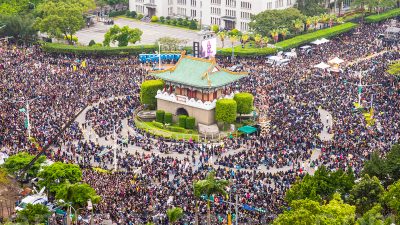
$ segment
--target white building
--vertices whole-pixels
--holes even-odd
[[[265,10],[279,9],[283,9],[294,6],[295,0],[129,0],[129,7],[130,11],[135,11],[146,16],[156,16],[189,18],[198,20],[203,25],[218,25],[222,28],[231,29],[235,28],[246,32],[249,28],[250,16],[253,14],[257,14]]]

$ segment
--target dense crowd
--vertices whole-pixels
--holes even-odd
[[[32,135],[43,145],[51,141],[53,145],[53,151],[48,153],[48,157],[60,161],[77,163],[82,166],[84,181],[91,185],[102,198],[101,203],[95,206],[95,224],[110,218],[119,224],[143,224],[148,221],[166,225],[166,209],[172,206],[183,207],[185,214],[181,224],[193,224],[195,220],[195,205],[199,202],[200,224],[204,224],[206,212],[206,202],[193,196],[193,182],[205,178],[207,172],[214,168],[218,178],[230,180],[229,200],[233,202],[237,194],[240,203],[263,209],[265,213],[240,209],[239,221],[249,224],[265,224],[283,210],[285,192],[295,180],[311,167],[326,166],[333,170],[340,169],[347,170],[351,165],[357,176],[363,163],[375,149],[383,154],[390,149],[391,145],[399,141],[400,119],[399,81],[385,72],[389,63],[400,58],[397,46],[385,47],[378,37],[386,27],[388,23],[359,26],[356,30],[332,39],[327,43],[312,47],[312,54],[299,52],[286,66],[270,66],[265,57],[243,58],[220,58],[216,60],[225,68],[240,64],[251,75],[232,86],[238,90],[255,94],[255,106],[270,119],[270,129],[267,134],[224,139],[217,143],[185,141],[173,141],[153,136],[136,127],[131,115],[139,105],[139,85],[147,78],[149,68],[139,63],[137,57],[99,57],[81,58],[65,55],[54,56],[42,52],[39,47],[19,48],[9,45],[0,46],[1,105],[0,116],[0,148],[10,154],[25,150],[35,153],[36,151],[28,140],[24,124],[26,101],[31,99],[29,109]],[[354,108],[354,102],[358,102],[357,87],[359,80],[358,71],[368,71],[362,79],[363,84],[381,84],[363,88],[361,101],[364,107],[374,107],[375,126],[367,126],[363,115]],[[322,142],[318,136],[323,128],[318,111],[320,107],[330,112],[334,121],[328,132],[334,135],[331,141]],[[338,73],[330,73],[312,66],[335,57],[343,59],[347,65]],[[226,224],[226,212],[231,208],[226,203],[212,204],[213,224]],[[89,107],[82,113],[83,122],[75,122],[56,141],[51,138],[83,107]],[[117,147],[117,163],[120,173],[106,173],[92,170],[91,166],[112,169],[115,162],[113,151]],[[103,137],[118,146],[98,144],[98,139]],[[93,130],[92,138],[84,138],[84,130]],[[314,148],[321,152],[317,157],[312,158]],[[358,59],[370,56],[362,61]],[[174,153],[167,156],[163,153]],[[114,128],[117,134],[114,138]]]

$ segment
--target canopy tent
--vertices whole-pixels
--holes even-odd
[[[311,46],[307,45],[303,46],[299,48],[303,50],[311,48]]]
[[[244,126],[238,129],[238,131],[239,131],[246,134],[251,134],[257,131],[257,128],[250,126]]]
[[[328,62],[328,63],[333,64],[339,64],[344,62],[345,61],[337,57],[335,57],[335,58],[329,61]]]
[[[324,69],[326,69],[330,67],[329,65],[323,62],[320,63],[316,65],[314,65],[315,68]]]
[[[324,38],[320,39],[318,39],[312,42],[311,43],[311,44],[318,45],[323,44],[329,42],[329,40]]]

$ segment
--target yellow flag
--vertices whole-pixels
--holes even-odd
[[[228,220],[228,224],[227,222],[228,225],[232,225],[232,220],[231,215],[229,212],[227,216]]]
[[[84,68],[86,68],[86,60],[84,60],[83,62],[82,60],[81,66]]]
[[[77,69],[76,65],[73,65],[73,71],[76,71]]]

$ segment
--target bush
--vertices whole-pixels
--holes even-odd
[[[166,20],[165,23],[167,24],[171,24],[173,22],[170,20]]]
[[[78,41],[78,37],[74,35],[72,35],[72,41],[73,43],[77,43]],[[64,40],[69,40],[67,41],[71,40],[71,35],[67,35],[69,36],[64,36]]]
[[[184,128],[186,127],[186,120],[187,116],[185,115],[180,115],[178,118],[178,126]]]
[[[182,25],[186,27],[189,25],[189,21],[188,20],[184,20],[183,22],[182,20]]]
[[[88,45],[88,46],[92,46],[96,44],[97,43],[93,40],[91,40]]]
[[[142,104],[146,104],[149,105],[149,108],[154,109],[155,109],[157,105],[157,101],[155,97],[157,93],[157,91],[163,89],[164,83],[162,80],[147,80],[142,83],[140,91],[140,100]]]
[[[241,33],[240,32],[239,30],[235,28],[236,29],[231,29],[233,30],[229,31],[229,35],[233,35],[237,36]]]
[[[232,99],[221,99],[216,102],[215,117],[218,122],[231,123],[235,122],[236,121],[237,111],[237,102]]]
[[[216,35],[219,31],[219,26],[217,25],[212,25],[211,27],[211,31],[213,31]]]
[[[234,53],[235,56],[239,56],[244,57],[249,56],[247,57],[258,56],[262,56],[275,54],[277,52],[276,48],[243,48],[239,46],[239,48],[237,47],[235,48]],[[217,50],[217,55],[220,56],[231,56],[232,54],[232,48],[225,48]]]
[[[103,46],[102,43],[96,43],[93,45],[89,47],[102,47]]]
[[[158,17],[156,16],[152,16],[151,18],[151,22],[157,22],[158,21]]]
[[[46,43],[42,45],[42,49],[46,52],[50,53],[65,54],[69,54],[67,53],[78,55],[93,55],[97,56],[112,55],[138,55],[144,53],[152,53],[159,48],[154,45],[131,46],[123,47],[109,47],[91,46],[93,47],[85,46],[75,46],[63,44],[55,43]]]
[[[168,16],[167,15],[166,20],[170,20],[171,18],[172,17]]]
[[[159,128],[163,129],[164,127],[163,123],[155,121],[152,121],[152,125],[158,128]]]
[[[145,16],[142,14],[138,14],[137,17],[138,20],[140,20]]]
[[[197,28],[197,23],[193,20],[191,20],[189,25],[189,29],[196,30]]]
[[[301,45],[308,43],[321,38],[327,38],[341,34],[349,31],[353,29],[359,25],[350,22],[339,25],[335,26],[331,28],[324,29],[309,33],[302,35],[296,36],[296,37],[279,42],[275,45],[277,48],[288,49],[300,46]]]
[[[177,26],[177,20],[176,19],[172,19],[171,22],[171,24],[175,26],[176,24]]]
[[[157,110],[156,113],[156,121],[160,123],[164,123],[164,119],[165,111],[161,110]]]
[[[130,11],[127,10],[123,10],[119,11],[112,11],[109,13],[109,17],[115,17],[125,15]]]
[[[252,94],[248,93],[238,93],[234,95],[234,100],[236,101],[237,105],[237,112],[240,114],[248,114],[252,112],[254,101],[254,97]]]
[[[167,124],[172,124],[172,113],[165,113],[164,118],[164,123]]]
[[[186,129],[191,129],[192,131],[195,127],[195,118],[193,117],[187,117],[186,120]]]
[[[390,10],[386,12],[379,14],[372,15],[365,18],[365,22],[370,23],[374,23],[378,22],[391,18],[396,17],[400,15],[400,8],[395,8],[397,9]]]
[[[135,18],[137,17],[137,15],[136,11],[133,11],[129,12],[128,10],[127,15],[128,17]]]
[[[181,127],[169,126],[171,127],[168,127],[169,130],[173,132],[185,133],[185,129]]]
[[[163,16],[160,17],[160,22],[163,23],[165,22],[165,17]]]

